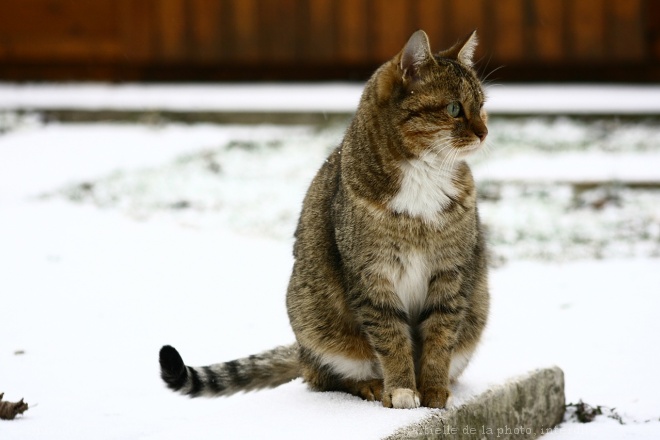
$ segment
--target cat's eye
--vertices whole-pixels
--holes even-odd
[[[449,103],[446,108],[449,115],[455,118],[461,115],[462,111],[462,108],[460,103],[455,101],[450,103]]]

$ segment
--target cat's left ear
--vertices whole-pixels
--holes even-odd
[[[400,66],[404,82],[419,79],[420,71],[424,65],[433,59],[427,34],[422,30],[417,30],[410,38],[401,53]]]
[[[438,56],[445,58],[456,60],[466,66],[471,67],[473,66],[473,58],[478,42],[477,33],[475,29],[473,32],[450,48],[444,51],[438,53]]]

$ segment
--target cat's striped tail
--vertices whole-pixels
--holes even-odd
[[[279,386],[300,376],[298,345],[293,344],[288,346],[282,346],[249,357],[202,367],[194,367],[186,366],[176,349],[166,345],[161,348],[159,358],[162,378],[170,389],[192,397],[204,396],[208,397],[225,396],[244,391],[248,391]]]

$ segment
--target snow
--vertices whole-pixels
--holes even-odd
[[[488,109],[497,113],[516,114],[563,114],[586,115],[608,114],[621,115],[657,114],[660,109],[660,86],[610,85],[580,85],[563,84],[559,85],[498,85],[488,88]]]
[[[30,84],[20,85],[9,83],[0,83],[0,109],[106,109],[139,110],[149,109],[191,111],[228,111],[241,112],[245,111],[286,112],[290,111],[301,112],[317,111],[336,112],[353,112],[357,106],[364,84],[235,84],[213,85],[167,85],[121,84],[114,85],[100,84]]]
[[[177,347],[188,363],[199,365],[249,355],[293,340],[283,300],[291,264],[291,235],[307,184],[341,134],[343,128],[205,125],[42,124],[38,119],[12,118],[0,135],[0,332],[0,390],[9,401],[24,397],[32,407],[15,422],[0,422],[0,439],[77,439],[272,438],[380,438],[433,412],[427,409],[393,411],[341,393],[312,393],[299,380],[275,389],[217,399],[186,399],[165,389],[158,375],[157,351],[164,343]],[[660,388],[655,371],[660,359],[656,313],[660,306],[659,287],[660,193],[617,192],[602,210],[589,207],[592,199],[582,198],[585,206],[576,210],[570,189],[548,190],[549,181],[579,181],[585,174],[597,179],[657,179],[658,130],[653,123],[635,122],[613,126],[563,119],[492,120],[489,153],[474,159],[474,175],[504,185],[497,201],[483,200],[483,220],[504,231],[502,239],[494,237],[493,249],[502,256],[501,267],[491,270],[492,310],[488,329],[475,358],[453,390],[458,404],[494,384],[537,367],[559,365],[566,374],[567,401],[615,407],[625,425],[603,415],[588,425],[567,421],[546,438],[657,438],[660,434]],[[6,106],[39,107],[58,105],[61,90],[70,89],[72,103],[79,87],[99,87],[99,103],[123,86],[1,86],[0,99]],[[625,252],[607,251],[599,257],[577,251],[570,230],[581,222],[611,250],[630,243]],[[643,219],[644,227],[621,238],[612,225]],[[133,85],[125,96],[144,104],[150,88]],[[526,225],[531,230],[546,228],[545,241],[515,235]],[[161,89],[154,95],[163,103],[185,98]],[[555,241],[566,247],[542,256],[529,250],[552,246]],[[527,190],[508,185],[516,179],[526,182]],[[543,140],[532,154],[529,145],[536,138]],[[529,205],[536,221],[523,217]],[[18,94],[24,101],[4,100]],[[628,140],[622,144],[609,142],[614,138]]]
[[[511,181],[525,181],[530,183],[549,182],[573,182],[581,184],[608,182],[646,183],[651,182],[660,184],[660,151],[654,152],[639,153],[634,155],[620,153],[605,155],[601,152],[594,152],[542,153],[490,161],[482,171],[480,177],[486,180]]]
[[[232,141],[238,141],[247,137],[253,141],[261,141],[263,136],[269,138],[282,133],[291,136],[299,132],[309,132],[309,128],[283,130],[277,127],[263,127],[257,131],[245,126],[223,127],[200,125],[183,128],[175,126],[102,125],[98,124],[80,125],[69,125],[53,124],[49,125],[26,126],[23,130],[9,131],[3,138],[3,159],[0,165],[0,199],[14,196],[23,197],[56,188],[68,182],[84,181],[118,170],[128,170],[163,165],[174,157],[216,147]],[[16,179],[21,181],[21,186],[15,186]]]
[[[283,84],[239,84],[206,85],[198,84],[178,85],[170,84],[154,85],[132,84],[26,84],[0,83],[0,110],[72,109],[171,110],[185,111],[284,112],[330,112],[351,113],[355,110],[363,88],[363,83]],[[582,114],[586,115],[603,114],[660,114],[660,86],[610,85],[495,85],[488,86],[487,110],[492,113],[521,114]]]

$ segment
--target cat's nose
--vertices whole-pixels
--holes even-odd
[[[480,143],[484,141],[488,133],[487,126],[481,118],[478,116],[470,120],[470,127],[474,134],[476,136],[480,139]]]
[[[475,135],[480,139],[480,142],[483,142],[485,139],[488,133],[488,129],[484,126],[484,127],[476,129],[473,130]]]

